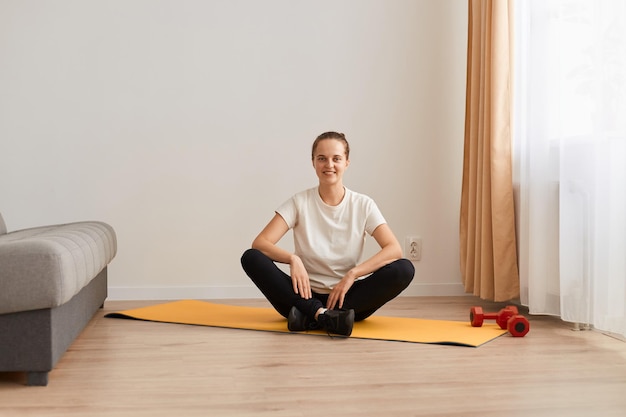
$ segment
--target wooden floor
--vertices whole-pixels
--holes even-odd
[[[48,387],[26,387],[24,374],[0,373],[0,416],[94,416],[181,416],[499,416],[626,416],[626,343],[595,331],[573,331],[570,325],[554,318],[531,316],[531,332],[524,338],[503,336],[478,348],[325,337],[203,327],[103,318],[106,312],[155,304],[145,302],[107,302],[51,373]],[[489,311],[496,311],[502,305],[482,302],[473,297],[401,297],[388,304],[378,314],[384,315],[466,321],[471,305],[482,305]],[[269,306],[265,300],[216,300],[238,305]]]

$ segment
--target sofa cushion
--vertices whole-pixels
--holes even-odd
[[[117,248],[116,236],[112,227],[105,223],[91,221],[49,226],[26,229],[0,235],[0,314],[56,307],[66,303],[104,269],[116,254]]]

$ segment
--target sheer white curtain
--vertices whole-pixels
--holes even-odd
[[[619,0],[518,0],[516,4],[515,117],[514,154],[518,203],[519,262],[522,304],[528,305],[531,313],[559,315],[565,321],[590,325],[598,329],[626,337],[626,1]]]

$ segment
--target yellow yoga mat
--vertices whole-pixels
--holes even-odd
[[[194,300],[182,300],[134,309],[125,310],[104,315],[111,318],[125,318],[161,322],[229,328],[278,332],[288,332],[286,319],[281,316],[272,308],[235,306]],[[469,322],[450,321],[378,316],[374,315],[360,322],[355,322],[351,338],[371,339],[477,347],[506,333],[495,324],[486,324],[482,327],[472,327]],[[325,331],[315,331],[299,332],[299,334],[326,335]]]

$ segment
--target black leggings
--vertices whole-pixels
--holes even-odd
[[[307,300],[294,292],[291,277],[284,272],[268,257],[258,250],[249,248],[242,256],[241,261],[243,269],[272,305],[282,316],[287,317],[291,308],[295,306],[303,313],[312,319],[319,308],[325,307],[328,295],[313,292],[313,298]],[[413,278],[415,270],[412,262],[406,259],[398,259],[376,271],[367,278],[355,281],[344,298],[343,309],[354,309],[356,321],[364,320],[389,301],[396,297],[409,285]]]

